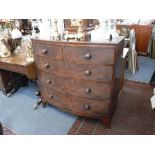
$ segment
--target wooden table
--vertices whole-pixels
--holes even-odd
[[[36,70],[34,62],[27,62],[26,59],[26,52],[22,52],[18,55],[12,54],[11,56],[4,58],[0,58],[0,69],[4,69],[5,70],[14,72],[26,75],[28,79],[35,79],[36,77]]]
[[[36,70],[34,62],[27,62],[26,59],[26,52],[22,52],[18,55],[12,54],[11,56],[4,58],[0,58],[0,88],[3,92],[5,95],[9,96],[15,92],[17,91],[20,86],[24,86],[27,82],[29,78],[30,79],[32,80],[36,78]],[[24,78],[23,74],[27,76]]]

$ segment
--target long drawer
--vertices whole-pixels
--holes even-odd
[[[111,66],[98,65],[88,64],[79,64],[69,63],[65,63],[65,71],[66,75],[69,75],[69,77],[72,77],[80,79],[90,80],[107,81],[111,81],[113,76],[113,67]]]
[[[33,45],[34,53],[37,55],[48,57],[52,59],[61,60],[63,59],[63,55],[62,50],[63,52],[63,47],[61,45],[49,44],[51,45],[44,43],[38,43],[34,42],[36,43],[33,42]]]
[[[93,63],[94,64],[102,64],[107,65],[114,64],[114,53],[115,49],[113,48],[91,47],[72,46],[64,46],[63,52],[65,60],[71,62],[75,62],[87,64]]]
[[[43,57],[35,56],[35,58],[38,68],[44,71],[58,75],[63,76],[73,77],[73,78],[89,80],[106,81],[111,81],[112,79],[113,74],[113,70],[112,66],[97,65],[87,64],[82,64],[70,63],[62,61],[51,61],[50,59]]]
[[[67,95],[61,94],[61,93],[54,90],[48,89],[50,88],[44,87],[42,86],[41,92],[41,96],[43,101],[46,102],[50,103],[58,108],[62,109],[63,110],[71,113],[75,115],[91,117],[92,118],[102,118],[104,115],[108,114],[109,110],[109,106],[110,100],[103,101],[87,99],[73,96],[71,95]]]
[[[77,80],[73,78],[64,77],[56,76],[52,74],[49,74],[41,71],[38,73],[39,81],[39,82],[46,86],[50,88],[61,92],[65,94],[69,94],[81,97],[96,99],[103,100],[109,99],[111,96],[111,82],[101,83],[103,82],[98,82],[83,80]]]

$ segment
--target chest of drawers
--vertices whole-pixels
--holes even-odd
[[[109,125],[117,104],[122,85],[124,68],[123,61],[121,57],[122,55],[124,42],[123,37],[119,37],[113,41],[101,42],[77,42],[57,41],[36,39],[32,39],[32,41],[35,57],[35,61],[37,68],[37,72],[38,82],[40,89],[41,93],[41,97],[43,104],[48,103],[53,105],[67,112],[69,112],[75,115],[88,117],[93,118],[101,119],[105,125]]]

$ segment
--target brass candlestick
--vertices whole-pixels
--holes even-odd
[[[31,39],[29,38],[24,38],[26,39],[22,41],[22,50],[26,52],[26,61],[29,62],[33,62],[34,60],[34,55],[32,45]]]
[[[27,49],[27,56],[26,61],[31,62],[35,61],[34,60],[34,57],[33,50],[31,46],[28,46]]]

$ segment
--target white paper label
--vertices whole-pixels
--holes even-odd
[[[151,102],[152,109],[155,109],[155,94],[152,98],[151,96],[151,100],[150,98]]]

